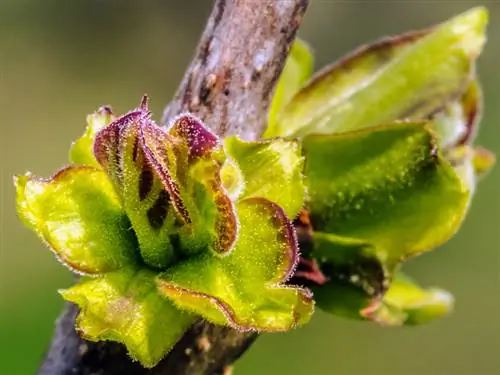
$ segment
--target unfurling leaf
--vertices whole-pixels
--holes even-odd
[[[384,40],[360,49],[334,65],[323,70],[295,95],[283,109],[273,129],[266,132],[266,136],[302,136],[313,133],[324,133],[341,132],[374,126],[404,118],[423,119],[443,108],[445,103],[460,94],[469,80],[474,69],[474,61],[479,54],[485,41],[484,32],[487,21],[487,11],[482,8],[475,8],[435,28]]]
[[[224,144],[192,114],[183,114],[174,119],[167,129],[158,127],[151,119],[146,96],[138,108],[113,120],[108,110],[98,112],[89,118],[86,133],[73,145],[70,157],[74,163],[47,180],[36,179],[28,175],[15,178],[18,212],[25,223],[47,242],[58,258],[76,272],[93,275],[61,293],[64,298],[81,308],[75,327],[83,338],[94,341],[111,340],[125,344],[131,356],[147,367],[153,367],[170,350],[194,321],[202,317],[218,324],[229,325],[241,330],[284,331],[308,322],[315,306],[309,291],[286,283],[293,273],[298,257],[298,246],[294,228],[287,214],[295,215],[303,205],[304,189],[302,174],[303,160],[297,142],[283,140],[244,142],[234,138]]]
[[[277,122],[285,106],[296,93],[305,85],[312,75],[314,66],[313,56],[309,46],[303,41],[297,38],[292,45],[283,70],[276,86],[270,107],[268,119],[268,126],[263,138],[271,137],[279,132],[279,128],[275,130],[275,126],[278,126]]]
[[[139,109],[119,118],[97,133],[94,146],[96,158],[113,183],[138,239],[140,252],[143,259],[149,266],[162,270],[174,261],[174,251],[171,236],[175,235],[176,221],[178,217],[171,203],[173,192],[178,191],[177,185],[169,175],[171,185],[163,184],[156,174],[146,155],[147,150],[142,139],[143,128],[149,126],[149,112]],[[164,150],[172,150],[173,146],[165,141]]]
[[[153,367],[165,356],[195,320],[196,316],[179,310],[169,301],[158,294],[155,282],[155,273],[145,269],[126,268],[95,278],[87,278],[80,281],[74,286],[61,292],[64,299],[80,306],[81,312],[76,321],[76,328],[81,337],[90,341],[111,340],[125,344],[133,358],[140,361],[144,367]]]
[[[302,207],[304,199],[304,188],[302,174],[304,161],[301,152],[301,148],[299,142],[280,139],[269,141],[258,141],[252,142],[240,140],[236,137],[228,137],[224,143],[227,152],[241,172],[241,181],[242,185],[241,198],[250,197],[263,197],[280,205],[285,211],[288,217],[294,218]],[[273,181],[272,185],[267,181]]]
[[[306,157],[306,184],[309,194],[307,206],[315,230],[362,241],[375,247],[377,256],[388,264],[394,264],[408,257],[434,248],[450,238],[456,231],[465,214],[469,193],[450,165],[437,150],[436,140],[425,123],[404,122],[357,131],[339,134],[309,136],[304,139],[303,146]]]
[[[17,207],[18,213],[28,227],[35,231],[40,238],[49,246],[59,260],[76,272],[94,274],[112,271],[134,263],[135,259],[135,238],[133,232],[129,231],[130,223],[120,204],[111,184],[103,172],[89,166],[72,166],[59,171],[49,179],[37,179],[30,175],[20,176],[15,179],[17,194]]]
[[[284,331],[308,321],[313,311],[311,297],[307,291],[299,288],[282,285],[292,275],[297,259],[297,242],[293,228],[280,207],[262,198],[247,198],[238,204],[237,210],[241,225],[240,235],[233,251],[224,258],[220,258],[203,254],[188,260],[161,275],[158,282],[161,292],[175,303],[178,307],[201,314],[214,323],[221,324],[229,323],[239,330]]]

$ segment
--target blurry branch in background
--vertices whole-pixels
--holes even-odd
[[[264,130],[269,106],[274,87],[283,67],[287,54],[308,4],[308,0],[216,0],[194,58],[173,100],[166,108],[163,119],[164,124],[180,112],[189,111],[201,118],[214,132],[221,136],[237,134],[242,138],[249,140],[258,138]],[[131,361],[122,345],[112,342],[89,342],[80,338],[75,331],[74,322],[77,312],[75,305],[68,304],[57,322],[53,340],[44,362],[39,371],[38,375],[75,374],[113,375],[142,374],[205,374],[222,373],[250,346],[257,336],[254,332],[240,332],[227,327],[216,326],[203,321],[197,322],[159,365],[152,369],[145,369],[139,364]]]

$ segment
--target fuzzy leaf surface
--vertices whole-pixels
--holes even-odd
[[[304,139],[303,146],[306,157],[305,173],[309,196],[308,209],[315,230],[368,243],[374,247],[378,258],[388,265],[393,265],[405,258],[435,248],[455,233],[465,214],[470,193],[451,166],[437,151],[436,140],[425,123],[402,122],[348,133],[309,136]]]
[[[33,230],[44,240],[59,259],[72,269],[78,272],[93,274],[115,270],[135,262],[134,254],[136,243],[133,233],[129,230],[130,223],[110,182],[104,172],[89,166],[74,166],[61,170],[49,179],[38,179],[28,175],[17,177],[15,183],[17,191],[17,207],[19,215],[26,225]]]
[[[271,137],[279,132],[275,127],[284,108],[293,96],[305,85],[312,75],[314,67],[314,60],[312,52],[307,43],[297,38],[292,45],[284,67],[276,86],[269,110],[268,125],[264,138]]]
[[[418,119],[425,118],[444,107],[446,102],[460,94],[469,80],[474,67],[474,61],[480,53],[485,40],[484,32],[487,22],[487,11],[483,8],[474,8],[434,28],[393,38],[389,38],[360,49],[331,67],[325,69],[317,75],[291,99],[284,109],[276,127],[266,136],[302,136],[313,133],[326,133],[341,132],[365,128],[401,119],[410,118]]]
[[[155,366],[170,350],[194,321],[196,317],[186,312],[180,311],[169,301],[158,294],[153,272],[145,269],[126,268],[95,278],[85,278],[72,287],[61,292],[64,299],[78,305],[81,310],[76,320],[76,328],[81,337],[89,341],[112,340],[125,344],[132,358],[141,362],[147,368]]]
[[[237,329],[267,331],[285,331],[308,321],[313,311],[313,303],[308,292],[300,288],[282,285],[293,273],[298,255],[295,233],[283,210],[277,205],[262,198],[248,198],[240,202],[237,207],[241,230],[234,249],[230,254],[223,257],[207,253],[189,259],[163,273],[158,280],[159,290],[179,307],[196,313],[217,324],[231,325]]]
[[[242,176],[243,191],[241,193],[241,198],[254,197],[262,197],[276,203],[283,208],[289,218],[294,218],[302,207],[305,193],[302,172],[304,163],[299,142],[282,139],[275,139],[267,141],[243,141],[236,137],[230,137],[225,140],[225,148],[228,154],[236,164],[240,171]]]

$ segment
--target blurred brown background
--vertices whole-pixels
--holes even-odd
[[[0,0],[0,169],[1,173],[0,272],[0,375],[34,374],[49,341],[54,321],[62,306],[62,301],[56,291],[71,284],[71,274],[57,263],[50,252],[16,218],[11,175],[29,170],[41,176],[49,175],[66,162],[69,143],[82,133],[86,115],[102,104],[111,104],[118,114],[138,105],[142,93],[149,92],[156,119],[178,85],[211,8],[211,1],[195,0],[172,1],[52,0]],[[457,299],[456,312],[450,317],[427,326],[399,329],[384,329],[371,324],[346,321],[318,312],[309,326],[291,333],[264,335],[236,366],[238,375],[260,374],[423,375],[496,375],[500,368],[500,166],[481,183],[473,206],[460,233],[439,251],[413,261],[406,270],[426,285],[439,285],[452,291]],[[479,3],[469,1],[312,1],[300,33],[316,50],[317,68],[334,60],[358,45],[388,34],[393,34],[438,23]],[[491,13],[488,43],[478,65],[485,90],[486,106],[479,142],[500,154],[500,1],[485,1]]]

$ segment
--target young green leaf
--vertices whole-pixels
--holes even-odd
[[[268,125],[264,138],[272,137],[275,134],[279,134],[279,130],[275,128],[278,119],[284,107],[290,100],[306,83],[310,78],[313,72],[314,64],[313,56],[309,46],[298,37],[293,43],[291,47],[282,72],[276,86],[269,110]]]
[[[387,39],[356,51],[333,66],[322,71],[292,98],[283,110],[273,131],[266,132],[266,136],[302,136],[312,133],[324,133],[341,132],[369,127],[404,118],[425,118],[443,107],[445,103],[460,94],[470,78],[475,60],[480,53],[485,40],[484,32],[487,21],[487,11],[483,8],[474,8],[431,30],[427,30]]]
[[[243,141],[236,137],[228,137],[224,142],[226,152],[238,167],[241,173],[243,189],[240,194],[241,198],[250,197],[263,197],[278,204],[282,207],[289,218],[294,218],[302,207],[305,191],[302,173],[304,162],[299,142],[280,139],[276,139],[269,141]],[[230,163],[228,168],[234,168]]]
[[[26,225],[32,229],[45,241],[60,260],[76,272],[92,274],[110,272],[135,262],[135,250],[136,242],[133,232],[129,231],[130,223],[110,182],[102,171],[89,166],[75,166],[63,169],[47,180],[34,178],[30,175],[20,176],[15,179],[17,194],[17,210]]]
[[[159,290],[180,308],[192,311],[217,324],[231,325],[240,330],[278,331],[289,330],[297,325],[307,323],[313,311],[313,305],[310,294],[303,289],[281,285],[292,275],[297,259],[297,244],[294,230],[282,209],[277,205],[262,198],[248,198],[238,203],[237,210],[241,226],[240,234],[234,249],[229,255],[222,257],[206,253],[189,259],[163,273],[158,280]]]
[[[302,144],[306,157],[306,184],[309,195],[308,210],[315,230],[329,233],[366,242],[376,248],[378,258],[392,266],[402,259],[435,248],[455,233],[466,212],[469,193],[453,169],[442,157],[436,147],[436,141],[425,123],[402,122],[342,134],[307,136]]]
[[[95,278],[87,278],[80,281],[74,286],[60,292],[65,300],[75,303],[80,307],[81,311],[76,320],[76,328],[81,337],[89,341],[112,340],[125,344],[132,358],[139,361],[146,367],[154,367],[170,350],[194,321],[196,317],[186,312],[178,310],[172,303],[158,294],[155,281],[155,273],[145,269],[126,268]]]

